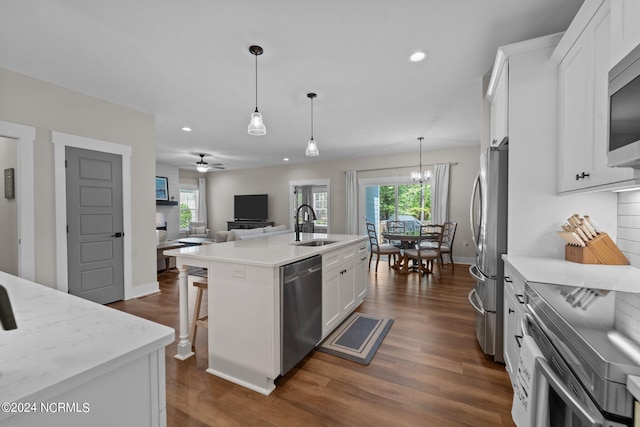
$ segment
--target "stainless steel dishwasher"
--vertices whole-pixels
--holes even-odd
[[[281,299],[281,375],[285,374],[312,350],[320,341],[322,330],[322,259],[320,254],[312,257],[280,267]]]

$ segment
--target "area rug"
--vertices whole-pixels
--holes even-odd
[[[353,313],[331,334],[316,348],[316,350],[362,364],[367,365],[371,362],[376,352],[393,323],[393,319],[387,319],[360,313]]]

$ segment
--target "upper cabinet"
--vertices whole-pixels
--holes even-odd
[[[632,50],[640,44],[640,1],[636,0],[613,0],[611,4],[611,43],[610,68],[616,64]]]
[[[607,168],[608,128],[608,74],[610,62],[611,41],[611,13],[609,0],[587,0],[578,13],[552,55],[552,59],[558,64],[559,89],[558,132],[558,192],[563,193],[618,188],[633,180],[635,173],[632,168]]]
[[[497,74],[495,85],[491,86],[494,92],[491,98],[491,146],[497,146],[504,138],[508,136],[508,67],[508,61],[503,61],[500,70]]]

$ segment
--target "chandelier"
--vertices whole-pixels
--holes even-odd
[[[411,172],[411,177],[412,181],[419,183],[430,181],[431,177],[431,171],[424,171],[423,173],[422,166],[422,143],[423,137],[419,137],[419,172]]]

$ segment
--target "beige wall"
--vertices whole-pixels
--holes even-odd
[[[0,198],[0,220],[2,224],[0,228],[0,261],[0,270],[14,275],[18,275],[18,235],[17,198],[7,200],[4,196],[4,186]],[[3,174],[5,169],[12,168],[17,172],[17,142],[11,139],[0,137],[0,179],[4,185],[4,176]],[[18,186],[14,185],[14,189]]]
[[[156,283],[155,214],[154,178],[155,174],[155,136],[153,115],[136,111],[0,68],[0,120],[35,127],[36,139],[34,147],[35,179],[35,247],[36,281],[55,288],[56,274],[54,202],[56,195],[54,189],[54,148],[51,142],[51,132],[56,131],[132,146],[132,201],[132,257],[134,294],[136,286]]]
[[[289,181],[313,179],[330,179],[330,233],[344,233],[346,212],[345,171],[387,168],[394,167],[394,169],[362,172],[358,173],[359,180],[365,178],[405,176],[418,167],[417,152],[390,155],[300,164],[244,170],[220,171],[209,173],[207,182],[208,212],[208,221],[213,233],[220,230],[226,230],[226,221],[233,220],[233,194],[269,194],[269,219],[279,224],[289,224],[291,214],[289,210]],[[470,147],[423,152],[423,163],[459,162],[450,169],[450,219],[459,223],[454,248],[455,257],[471,258],[475,257],[469,222],[469,204],[473,181],[477,173],[480,145]]]

